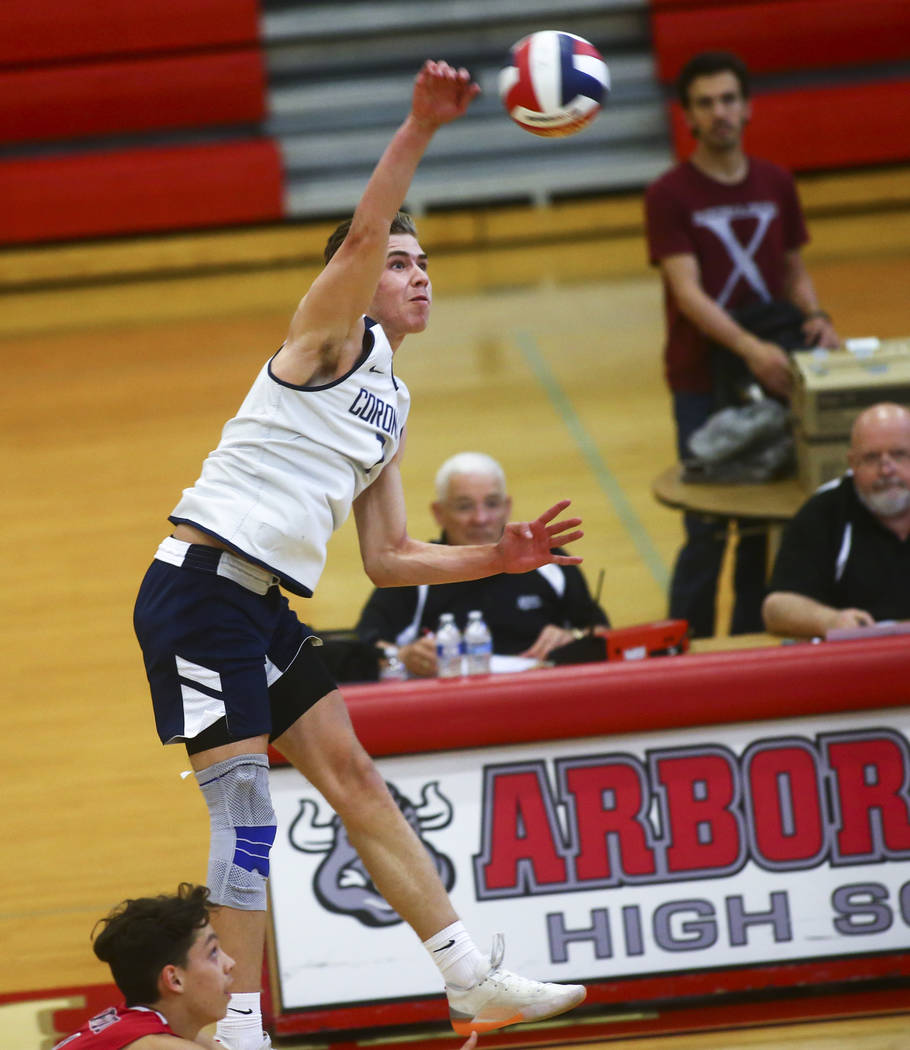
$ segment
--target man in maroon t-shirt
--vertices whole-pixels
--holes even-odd
[[[649,187],[645,199],[650,263],[660,268],[664,291],[666,321],[665,370],[674,401],[679,457],[689,457],[688,439],[716,409],[712,380],[710,345],[717,342],[739,356],[767,393],[786,400],[790,390],[790,368],[785,350],[750,333],[733,318],[732,312],[751,303],[787,300],[804,313],[803,334],[806,345],[836,346],[839,341],[828,316],[820,307],[799,250],[808,238],[793,178],[780,166],[745,155],[741,139],[750,115],[748,70],[734,54],[708,51],[692,59],[681,72],[676,88],[696,145],[688,160],[674,167]],[[688,620],[696,637],[714,634],[716,588],[726,537],[711,523],[685,515],[686,542],[677,559],[670,588],[670,616]],[[737,551],[732,633],[762,631],[761,609],[765,583],[766,534],[741,536]]]

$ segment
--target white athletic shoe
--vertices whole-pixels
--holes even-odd
[[[262,1035],[263,1041],[257,1048],[257,1050],[272,1050],[272,1045],[270,1037],[267,1033],[263,1032]],[[227,1042],[221,1036],[215,1035],[213,1039],[215,1043],[225,1047],[225,1050],[233,1050],[232,1046]]]
[[[500,967],[504,952],[504,940],[501,934],[496,934],[493,939],[489,972],[472,987],[462,988],[451,985],[446,986],[452,1027],[458,1035],[467,1036],[474,1031],[481,1034],[522,1022],[542,1020],[568,1011],[582,1002],[587,994],[584,986],[545,983],[525,978]]]

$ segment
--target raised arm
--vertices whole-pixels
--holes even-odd
[[[421,542],[408,537],[404,498],[399,465],[398,455],[354,502],[354,509],[361,555],[365,570],[374,584],[379,587],[448,583],[477,579],[503,572],[524,573],[547,563],[579,564],[582,559],[576,556],[554,554],[551,549],[569,544],[582,537],[579,518],[559,518],[571,501],[560,501],[531,522],[509,523],[497,544],[453,546]]]
[[[410,112],[393,137],[374,170],[354,214],[349,233],[330,262],[313,283],[294,314],[285,343],[274,362],[273,369],[280,379],[297,384],[307,383],[314,375],[333,376],[343,350],[359,343],[362,316],[371,301],[385,262],[390,225],[406,194],[424,152],[438,127],[462,116],[479,90],[466,69],[455,69],[444,62],[427,61],[417,75],[413,91]]]

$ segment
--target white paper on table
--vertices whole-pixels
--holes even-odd
[[[540,666],[540,661],[534,658],[530,658],[517,655],[508,655],[492,654],[491,659],[490,673],[508,673],[524,671]]]

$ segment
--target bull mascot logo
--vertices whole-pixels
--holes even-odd
[[[367,927],[386,927],[403,921],[381,896],[353,846],[339,817],[335,814],[326,822],[319,822],[319,805],[311,799],[301,799],[298,812],[289,830],[289,839],[292,846],[301,852],[326,854],[314,875],[314,894],[325,910],[352,916]],[[449,858],[435,849],[423,836],[423,832],[446,828],[452,821],[452,804],[440,791],[437,781],[423,785],[420,804],[416,805],[387,781],[387,787],[403,815],[425,846],[447,891],[451,890],[455,881],[454,866]]]

